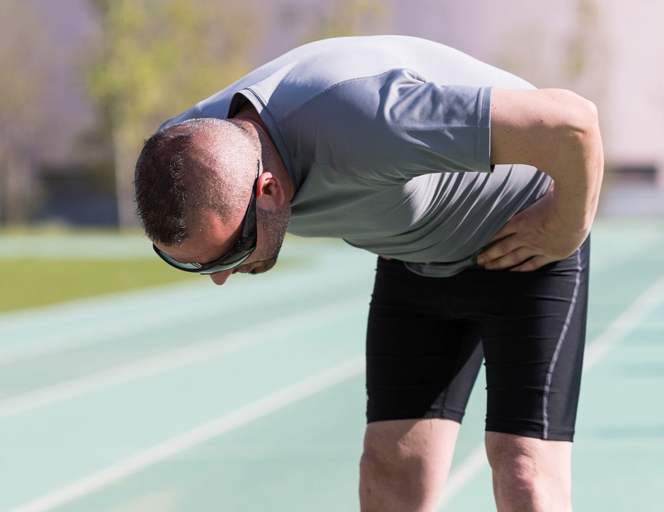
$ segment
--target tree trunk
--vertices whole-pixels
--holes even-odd
[[[140,222],[135,213],[134,186],[133,187],[135,165],[139,154],[139,148],[138,139],[131,127],[125,125],[118,128],[113,132],[116,193],[118,212],[118,223],[120,229],[128,229],[140,226]]]
[[[0,217],[5,224],[23,225],[29,221],[30,202],[32,185],[30,173],[30,167],[25,158],[10,149],[5,149],[2,153],[3,158],[0,164]]]

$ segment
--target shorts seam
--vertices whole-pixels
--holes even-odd
[[[582,272],[580,251],[577,251],[577,273],[575,281],[575,286],[572,298],[566,319],[564,324],[545,378],[545,382],[542,406],[543,422],[543,439],[549,439],[551,429],[550,428],[548,410],[550,391],[551,393],[551,384],[556,365],[572,319],[573,314],[576,308]]]

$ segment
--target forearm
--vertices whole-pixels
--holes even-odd
[[[596,108],[592,103],[569,91],[552,89],[548,90],[522,91],[494,90],[492,100],[492,137],[491,160],[493,164],[528,164],[536,167],[553,178],[555,211],[568,229],[581,232],[589,229],[597,207],[603,171],[603,155]]]
[[[591,121],[585,129],[581,130],[575,129],[567,134],[561,136],[559,150],[551,162],[546,163],[541,166],[541,170],[550,175],[554,181],[553,197],[555,211],[568,229],[580,232],[589,230],[597,209],[603,174],[604,161],[601,137],[595,115],[595,121]]]
[[[502,269],[509,268],[513,271],[533,271],[548,263],[568,257],[583,243],[590,229],[597,207],[603,172],[603,154],[595,106],[572,92],[560,90],[537,90],[521,91],[495,90],[492,97],[491,130],[491,164],[529,164],[550,175],[553,180],[553,190],[546,193],[542,198],[512,217],[490,241],[496,242],[478,256],[478,263],[488,269]]]

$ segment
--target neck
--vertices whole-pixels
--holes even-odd
[[[266,126],[258,113],[251,103],[248,100],[243,107],[237,113],[233,118],[247,122],[248,128],[253,129],[257,138],[261,144],[266,143],[270,146],[267,152],[268,157],[268,161],[263,163],[263,167],[268,170],[280,180],[287,198],[290,202],[294,194],[294,189],[291,177],[288,172],[269,132]]]

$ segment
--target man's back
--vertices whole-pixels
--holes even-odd
[[[167,123],[163,126],[198,117],[231,118],[249,100],[267,127],[295,186],[290,232],[302,236],[321,236],[343,238],[350,244],[376,253],[414,262],[438,262],[463,261],[462,266],[473,265],[473,257],[514,213],[528,206],[545,192],[551,180],[533,168],[506,166],[489,171],[489,132],[491,87],[523,89],[532,88],[528,82],[446,46],[416,38],[399,36],[328,39],[300,47],[265,65]]]

